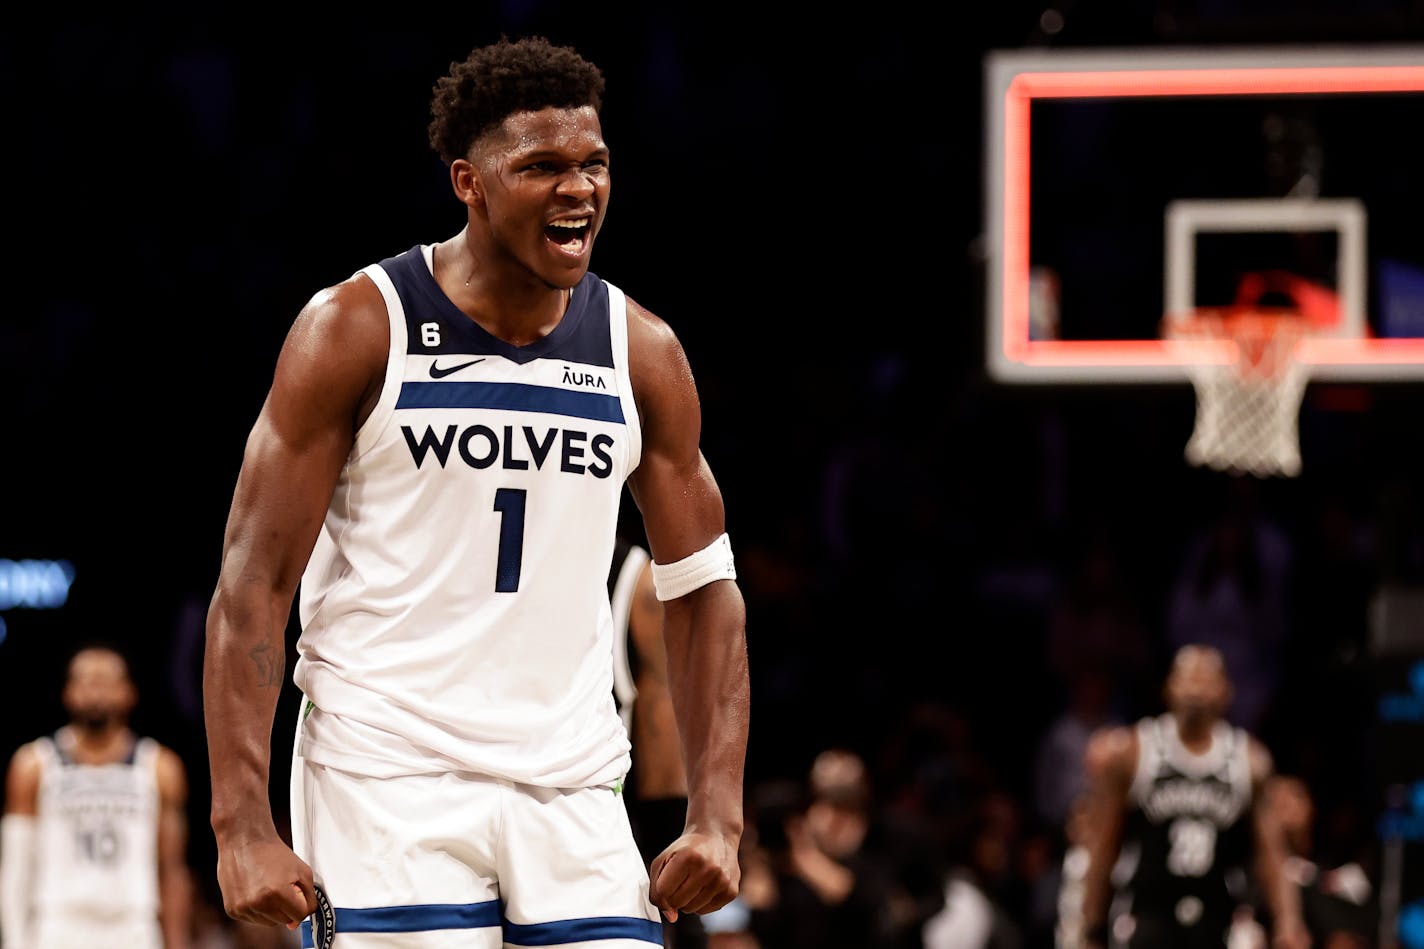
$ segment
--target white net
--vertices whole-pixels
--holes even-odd
[[[1188,360],[1187,371],[1197,394],[1195,426],[1184,453],[1189,463],[1231,473],[1258,476],[1296,476],[1301,468],[1298,431],[1299,411],[1310,368],[1294,356],[1307,326],[1299,315],[1271,315],[1256,311],[1227,313],[1201,311],[1165,323],[1167,339],[1215,344],[1213,351],[1221,357]]]

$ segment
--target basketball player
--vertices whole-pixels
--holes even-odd
[[[91,949],[102,945],[138,949],[185,949],[189,946],[192,883],[186,860],[186,771],[178,754],[151,738],[136,736],[127,723],[138,696],[124,657],[111,646],[86,646],[71,656],[61,697],[71,720],[51,736],[39,737],[18,748],[9,762],[0,853],[0,944],[6,949]]]
[[[1365,949],[1375,943],[1379,925],[1379,904],[1369,877],[1360,861],[1326,862],[1315,851],[1316,804],[1310,788],[1300,776],[1277,774],[1270,783],[1268,793],[1283,830],[1287,846],[1286,874],[1299,889],[1304,920],[1315,945],[1321,949]]]
[[[666,651],[662,641],[662,606],[656,596],[649,553],[643,547],[620,536],[616,542],[608,582],[614,625],[614,697],[631,741],[631,768],[625,791],[633,832],[644,859],[650,865],[662,848],[680,835],[687,809],[687,786],[673,705],[668,691]],[[663,944],[670,949],[702,949],[708,942],[698,915],[681,913],[675,922],[663,922]]]
[[[312,296],[291,327],[239,471],[208,621],[204,684],[220,886],[228,914],[243,920],[302,928],[309,945],[360,948],[378,931],[384,947],[660,943],[661,919],[718,909],[737,894],[748,711],[745,617],[719,488],[700,449],[700,402],[687,357],[671,326],[590,270],[590,255],[610,198],[610,151],[599,124],[604,75],[576,51],[535,37],[480,46],[435,83],[428,138],[445,163],[465,224],[450,237],[386,257]],[[687,770],[688,802],[683,832],[645,867],[620,793],[631,749],[613,697],[613,623],[606,584],[625,481],[642,516],[664,621],[669,686]],[[305,699],[291,769],[292,847],[277,833],[267,795],[271,726],[283,675],[284,631],[299,583],[296,683]]]
[[[1225,947],[1235,911],[1248,900],[1246,872],[1253,871],[1269,906],[1274,947],[1309,946],[1297,891],[1284,874],[1284,838],[1263,792],[1274,768],[1268,752],[1256,737],[1226,722],[1232,687],[1221,655],[1213,648],[1189,643],[1178,650],[1165,683],[1166,712],[1129,726],[1113,726],[1093,734],[1086,752],[1088,783],[1084,831],[1089,863],[1082,882],[1084,931],[1088,946],[1176,948]],[[1112,884],[1115,868],[1123,885]]]

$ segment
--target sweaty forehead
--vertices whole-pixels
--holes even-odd
[[[605,148],[599,117],[591,106],[575,108],[545,108],[540,110],[516,112],[505,118],[497,128],[490,133],[484,145],[487,152],[505,155],[519,155],[545,151],[586,152]]]

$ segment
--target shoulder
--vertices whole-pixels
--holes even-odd
[[[11,756],[7,770],[5,786],[5,812],[33,812],[43,768],[43,758],[40,752],[39,743],[36,739],[21,746]]]
[[[155,774],[160,793],[166,798],[179,799],[186,795],[187,785],[187,769],[181,757],[171,748],[156,742],[154,761]]]
[[[322,289],[311,296],[294,318],[278,357],[274,387],[282,403],[303,412],[319,411],[318,407],[332,407],[344,414],[350,404],[370,404],[384,379],[390,347],[390,326],[384,297],[372,279],[364,274],[357,274],[339,283]]]
[[[627,296],[629,355],[629,373],[640,408],[647,414],[650,410],[695,411],[698,406],[696,387],[684,347],[670,324],[661,317]]]
[[[629,345],[634,367],[645,363],[661,364],[669,358],[682,357],[683,347],[671,325],[664,319],[629,296],[625,295],[628,326]]]
[[[37,774],[42,766],[41,742],[46,739],[34,739],[23,744],[16,749],[10,757],[9,768],[9,774],[33,772]]]
[[[1138,744],[1136,727],[1117,725],[1099,729],[1089,736],[1084,755],[1084,765],[1089,775],[1101,778],[1129,776],[1136,767]]]
[[[1275,765],[1273,757],[1264,743],[1256,736],[1242,732],[1245,738],[1247,759],[1252,784],[1259,790],[1263,790],[1275,772]]]
[[[377,342],[384,344],[387,340],[389,320],[384,296],[373,280],[362,272],[338,283],[320,289],[305,302],[293,323],[293,335],[315,342],[323,341],[343,345]]]

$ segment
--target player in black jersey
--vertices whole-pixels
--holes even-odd
[[[682,833],[687,809],[687,784],[674,710],[668,689],[666,652],[662,639],[662,605],[655,595],[650,557],[646,549],[621,536],[616,541],[607,584],[614,623],[614,697],[631,741],[631,768],[624,792],[632,830],[647,864]],[[707,937],[698,915],[684,912],[673,923],[663,919],[664,949],[706,949]]]
[[[1235,912],[1246,900],[1247,873],[1253,873],[1268,904],[1273,947],[1295,949],[1311,945],[1302,917],[1298,891],[1284,875],[1285,846],[1281,829],[1262,790],[1274,771],[1270,754],[1258,739],[1226,721],[1232,687],[1221,653],[1207,646],[1187,645],[1176,653],[1164,690],[1167,713],[1095,733],[1084,758],[1088,773],[1087,832],[1089,863],[1084,885],[1084,938],[1086,946],[1134,949],[1202,949],[1225,946]]]

